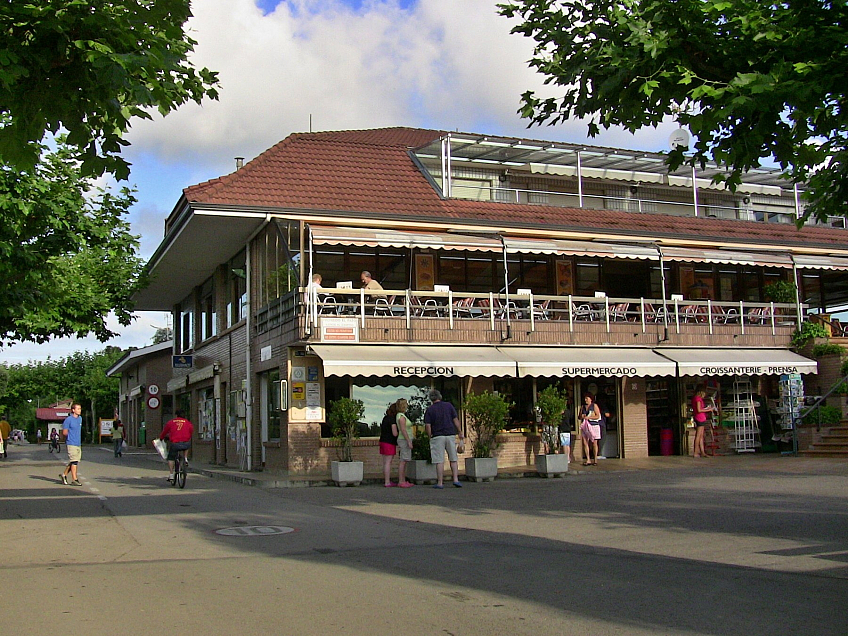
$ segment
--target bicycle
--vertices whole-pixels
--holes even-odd
[[[171,481],[172,486],[179,486],[182,490],[185,486],[187,474],[188,461],[185,455],[186,451],[184,450],[178,450],[175,461],[175,468],[174,477]]]

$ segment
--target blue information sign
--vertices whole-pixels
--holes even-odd
[[[177,368],[193,368],[193,356],[189,355],[177,355],[172,357],[172,367],[176,369]]]

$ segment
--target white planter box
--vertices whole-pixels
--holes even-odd
[[[331,461],[331,479],[339,486],[347,486],[349,485],[358,486],[361,482],[363,478],[364,464],[360,461],[343,462],[339,461]]]
[[[465,458],[465,473],[467,478],[476,482],[489,481],[493,481],[497,474],[497,458]]]
[[[412,460],[406,463],[406,476],[407,480],[419,485],[437,481],[437,470],[436,465],[432,464],[425,460]]]
[[[569,465],[569,458],[567,454],[551,454],[547,455],[537,455],[535,462],[537,472],[542,475],[548,478],[557,477],[562,477],[567,474]]]

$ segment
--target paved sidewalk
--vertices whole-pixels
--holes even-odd
[[[796,472],[812,465],[819,465],[834,469],[848,471],[848,462],[843,459],[795,457],[773,453],[769,454],[717,456],[701,459],[685,456],[663,456],[633,459],[600,459],[597,466],[584,467],[580,461],[570,463],[568,475],[561,479],[571,479],[600,474],[640,471],[687,469],[698,467],[705,469],[716,468],[761,469],[765,468]],[[282,472],[246,472],[230,467],[190,463],[190,472],[218,479],[222,479],[260,488],[296,488],[322,486],[334,486],[329,473],[318,473],[306,476],[289,474]],[[531,479],[541,479],[533,465],[512,467],[499,467],[497,480],[526,478]],[[165,464],[156,452],[151,450],[132,449],[123,455],[144,458],[159,464]],[[384,481],[381,473],[367,473],[361,485],[381,485]],[[460,462],[460,479],[465,480],[463,462]],[[104,451],[112,452],[111,448],[99,447]],[[396,477],[396,466],[393,466],[393,478]]]

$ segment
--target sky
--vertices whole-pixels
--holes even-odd
[[[166,117],[135,121],[126,139],[131,143],[124,156],[133,164],[129,183],[137,188],[137,200],[129,218],[134,233],[140,236],[141,257],[148,260],[163,238],[164,224],[184,188],[234,171],[237,155],[249,160],[292,133],[299,132],[405,126],[578,143],[588,141],[585,122],[574,121],[561,125],[530,128],[517,114],[521,94],[530,88],[542,96],[556,95],[526,63],[533,53],[533,41],[509,32],[515,22],[497,15],[497,0],[194,0],[188,30],[197,44],[191,63],[220,72],[220,100],[186,105]],[[122,335],[104,344],[93,338],[56,339],[45,345],[23,343],[0,349],[0,362],[12,364],[65,357],[77,351],[99,352],[109,345],[124,348],[149,346],[157,327],[168,326],[170,318],[161,312],[140,312],[131,326],[109,325]],[[633,135],[621,130],[606,131],[591,141],[596,144],[633,149],[664,150],[676,125],[670,122],[658,129],[648,129]]]

